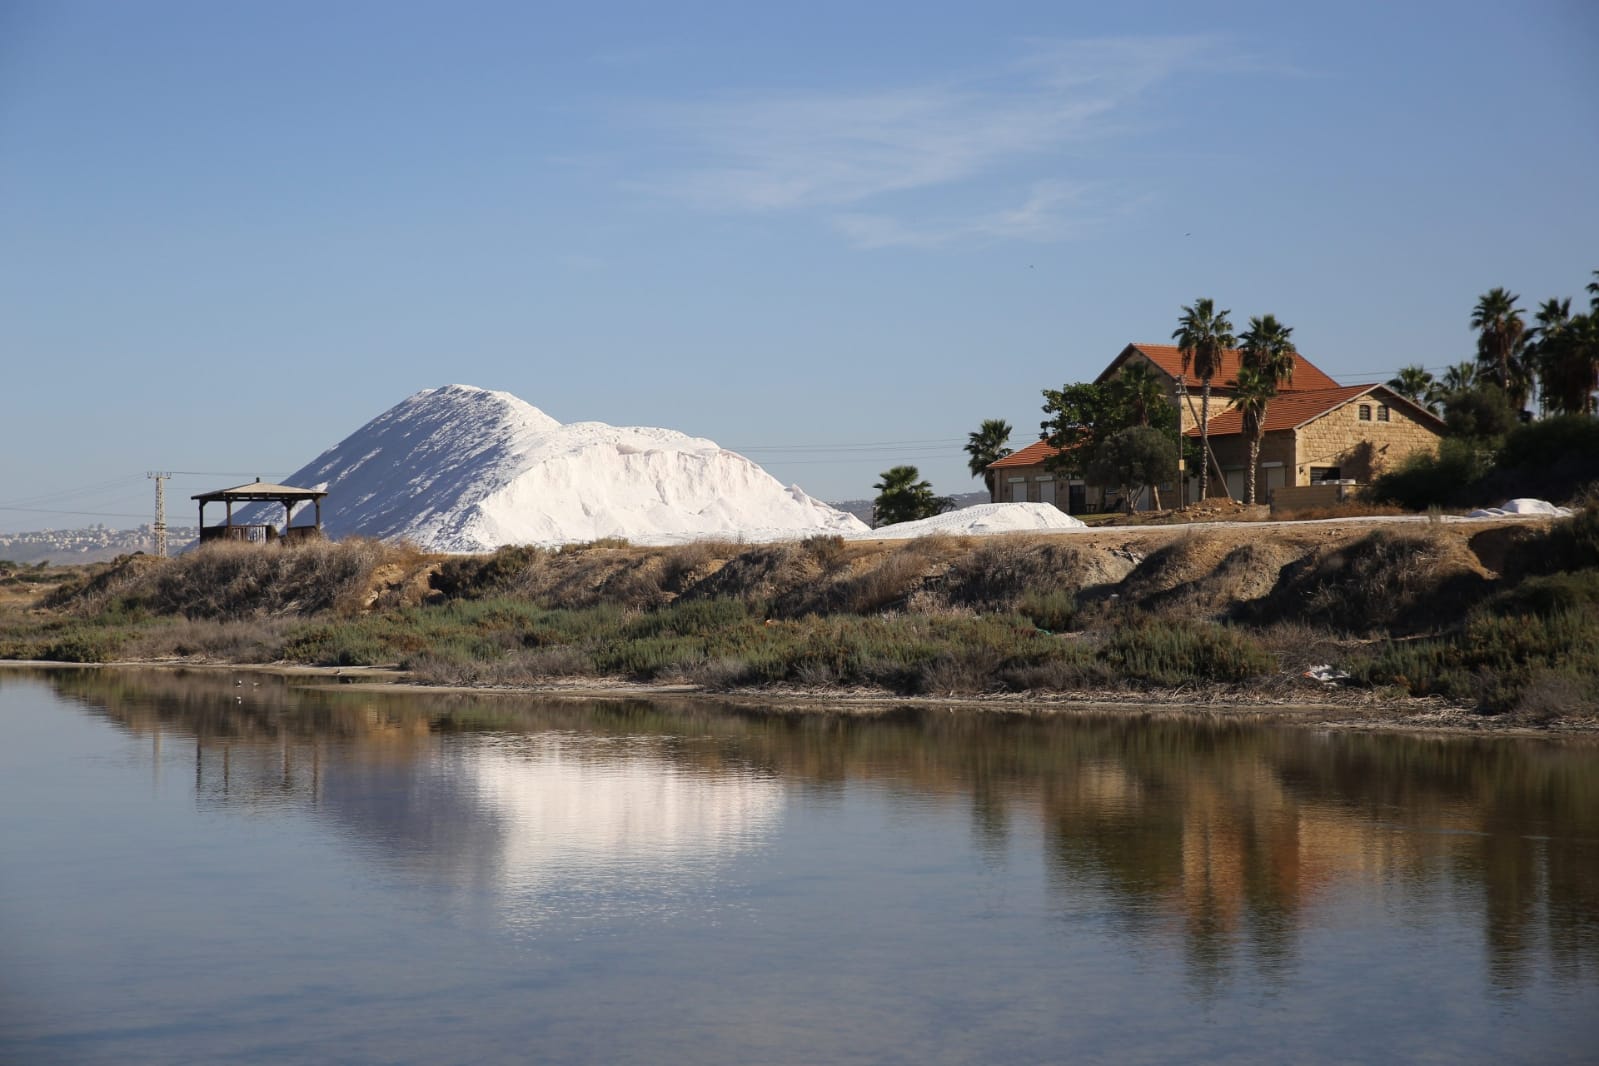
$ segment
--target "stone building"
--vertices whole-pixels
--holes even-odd
[[[1257,501],[1267,503],[1274,488],[1346,481],[1364,485],[1417,451],[1435,452],[1445,430],[1442,419],[1383,385],[1370,384],[1337,388],[1285,392],[1272,399],[1267,408],[1256,480]],[[1249,449],[1239,409],[1230,406],[1209,421],[1210,446],[1224,474],[1227,494],[1242,501],[1245,497]],[[1187,430],[1189,438],[1199,439],[1198,427]]]
[[[1267,502],[1270,488],[1349,480],[1364,484],[1418,450],[1435,450],[1445,428],[1441,419],[1382,385],[1341,386],[1302,355],[1296,353],[1293,377],[1269,404],[1256,484],[1258,501]],[[1112,509],[1119,503],[1111,493],[1052,471],[1047,464],[1058,452],[1041,440],[993,464],[993,502],[1029,501],[1053,503],[1069,513],[1093,513]],[[1220,371],[1211,379],[1210,442],[1223,476],[1211,475],[1209,494],[1244,499],[1249,445],[1243,434],[1241,413],[1231,405],[1242,354],[1233,348],[1224,352]],[[1172,345],[1128,344],[1094,381],[1107,382],[1133,362],[1148,365],[1178,411],[1182,431],[1192,439],[1199,438],[1201,384],[1190,372],[1184,373],[1179,350]],[[1184,496],[1190,502],[1198,496],[1197,470],[1189,470]],[[1179,503],[1177,485],[1160,486],[1163,506]],[[1141,510],[1151,505],[1147,493],[1133,504]]]

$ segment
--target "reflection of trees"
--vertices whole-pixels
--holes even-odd
[[[471,831],[441,812],[449,798],[414,787],[414,766],[437,750],[439,733],[489,731],[529,734],[570,730],[647,743],[649,753],[686,772],[781,775],[789,787],[831,794],[853,781],[968,805],[980,854],[1002,862],[1011,825],[1037,816],[1046,831],[1049,882],[1063,905],[1087,892],[1109,901],[1112,924],[1134,941],[1179,937],[1200,987],[1210,987],[1242,963],[1268,974],[1293,966],[1305,914],[1347,882],[1380,882],[1422,908],[1446,888],[1480,904],[1491,978],[1503,988],[1523,987],[1541,956],[1568,979],[1599,964],[1599,786],[1594,746],[1494,739],[1335,734],[1176,714],[975,715],[908,709],[881,716],[743,710],[708,703],[550,702],[515,696],[424,694],[403,696],[292,687],[275,678],[228,675],[82,671],[55,675],[57,688],[140,735],[160,731],[196,738],[204,781],[221,781],[226,758],[227,794],[207,793],[215,803],[282,803],[292,794],[325,799],[329,759],[338,763],[342,808],[410,850],[458,865],[479,861],[495,842],[462,840],[462,834],[502,832],[492,818]]]

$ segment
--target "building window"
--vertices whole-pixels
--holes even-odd
[[[1311,466],[1310,471],[1310,484],[1317,484],[1339,480],[1341,475],[1341,469],[1337,467],[1319,467]]]
[[[1390,422],[1390,408],[1386,405],[1379,405],[1377,409],[1377,421],[1386,422]]]
[[[1370,404],[1361,404],[1359,407],[1359,421],[1368,422],[1372,420],[1372,409]]]

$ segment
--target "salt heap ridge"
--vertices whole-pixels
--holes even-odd
[[[583,422],[564,425],[512,394],[462,385],[420,391],[374,419],[288,477],[287,483],[327,490],[322,514],[328,535],[407,540],[426,550],[461,553],[490,551],[508,544],[556,545],[617,536],[638,544],[664,544],[710,538],[777,540],[817,534],[855,535],[868,530],[859,520],[780,483],[757,464],[706,439],[666,429]]]

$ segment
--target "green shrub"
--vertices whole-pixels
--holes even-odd
[[[1477,484],[1490,468],[1490,453],[1471,441],[1458,439],[1444,439],[1436,454],[1424,451],[1412,453],[1395,470],[1376,477],[1368,491],[1369,499],[1378,504],[1391,503],[1410,511],[1421,512],[1433,507],[1461,506],[1477,502]]]
[[[1063,632],[1071,630],[1078,611],[1077,597],[1072,592],[1061,590],[1034,591],[1024,594],[1016,610],[1039,628],[1051,632]]]
[[[1117,676],[1153,684],[1173,686],[1198,681],[1237,683],[1275,671],[1276,660],[1251,638],[1231,627],[1205,622],[1172,622],[1141,619],[1115,628],[1100,650],[1100,658]]]

